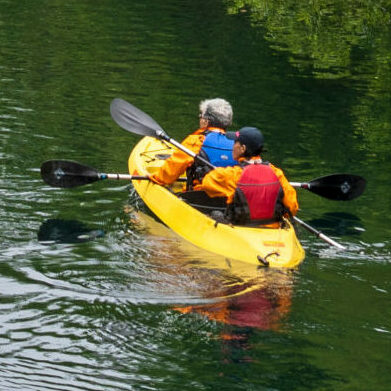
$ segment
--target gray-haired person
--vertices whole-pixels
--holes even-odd
[[[221,98],[202,100],[199,105],[199,122],[200,128],[188,136],[182,141],[182,145],[208,161],[216,167],[222,167],[233,166],[237,164],[232,155],[233,141],[226,137],[226,129],[232,124],[233,112],[230,103]],[[160,185],[168,185],[174,183],[186,170],[188,179],[187,184],[187,190],[192,189],[193,184],[201,183],[203,176],[211,169],[203,163],[180,150],[176,150],[165,162],[163,166],[154,174],[150,176],[151,180]]]

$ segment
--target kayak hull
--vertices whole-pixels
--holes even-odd
[[[218,223],[207,215],[201,212],[185,202],[176,194],[181,190],[183,183],[178,182],[170,188],[164,187],[147,180],[132,180],[134,188],[147,206],[160,220],[180,236],[198,247],[223,256],[232,261],[237,260],[259,266],[284,267],[293,268],[297,266],[303,261],[305,254],[303,249],[290,222],[286,221],[283,228],[262,228],[234,226],[228,224]],[[157,171],[167,157],[171,155],[175,148],[166,142],[149,137],[145,137],[133,148],[128,161],[130,175],[148,175]]]

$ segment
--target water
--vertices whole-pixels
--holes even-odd
[[[0,143],[1,168],[0,187],[0,390],[210,390],[388,390],[391,376],[390,272],[390,148],[391,144],[390,9],[388,2],[337,2],[303,4],[295,2],[178,1],[69,1],[65,4],[40,0],[34,2],[4,0],[0,2]],[[332,202],[300,189],[300,218],[347,246],[347,251],[338,252],[300,228],[299,235],[308,255],[296,271],[260,270],[250,277],[247,271],[230,272],[222,259],[189,246],[145,214],[134,215],[134,207],[148,213],[127,183],[107,181],[69,190],[51,188],[40,179],[39,166],[46,159],[72,159],[108,172],[126,173],[128,154],[139,138],[122,130],[110,119],[109,104],[114,97],[122,97],[148,113],[174,138],[180,140],[198,125],[198,104],[201,99],[218,96],[228,99],[234,107],[234,128],[252,124],[263,129],[269,151],[265,157],[284,169],[290,181],[305,181],[337,171],[361,175],[369,181],[364,195],[351,202]]]

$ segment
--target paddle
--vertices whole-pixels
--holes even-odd
[[[215,168],[210,162],[200,157],[192,151],[187,149],[181,144],[169,137],[157,122],[144,112],[122,99],[117,98],[112,101],[110,108],[111,114],[116,123],[122,128],[132,133],[140,135],[153,137],[167,141],[191,156],[200,160],[212,168]],[[364,178],[354,175],[346,174],[334,174],[327,176],[321,177],[305,183],[291,182],[291,186],[305,189],[323,197],[334,200],[351,200],[361,195],[365,188],[365,182]]]
[[[44,162],[41,166],[41,175],[44,181],[51,186],[63,188],[70,188],[88,184],[101,180],[107,179],[124,180],[149,180],[148,176],[121,174],[114,174],[100,173],[94,168],[79,163],[74,161],[64,160],[50,160]],[[178,178],[178,181],[186,181],[186,178]]]
[[[121,174],[112,174],[100,173],[94,168],[74,161],[64,160],[50,160],[44,162],[41,166],[41,175],[44,181],[51,186],[63,188],[70,188],[88,184],[101,180],[107,179],[124,180],[149,180],[148,176]],[[344,250],[344,247],[334,241],[294,216],[294,220],[308,230],[330,244]],[[186,181],[186,178],[178,178],[179,181]]]
[[[124,180],[149,180],[148,176],[122,174],[114,173],[110,174],[106,173],[101,173],[94,168],[74,161],[66,160],[50,160],[44,162],[41,167],[41,176],[45,182],[54,187],[69,188],[84,185],[105,179]],[[300,187],[332,200],[350,200],[361,195],[365,187],[365,180],[359,176],[344,174],[334,174],[312,180],[312,181],[303,183],[291,182],[294,187]],[[176,181],[185,182],[187,178],[178,178]]]
[[[326,242],[339,249],[344,250],[347,248],[343,246],[327,236],[314,228],[300,219],[295,216],[293,216],[293,220],[304,227],[307,230]]]
[[[343,201],[351,200],[361,195],[365,189],[366,183],[365,179],[357,175],[345,174],[334,174],[318,178],[306,183],[289,182],[293,187],[297,187],[305,189],[318,195],[332,200]]]
[[[111,115],[115,122],[122,128],[132,133],[144,136],[154,137],[168,142],[192,157],[199,160],[213,169],[214,167],[210,162],[191,151],[175,140],[169,137],[157,122],[147,114],[131,104],[120,98],[116,98],[111,103],[110,109]]]

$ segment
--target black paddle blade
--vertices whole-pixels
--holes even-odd
[[[366,183],[365,179],[357,175],[341,174],[334,174],[327,176],[318,178],[313,180],[308,183],[308,190],[318,195],[332,200],[343,201],[348,201],[359,197],[365,189]]]
[[[165,135],[164,131],[157,122],[148,115],[136,107],[122,99],[116,98],[111,102],[110,109],[111,115],[115,122],[122,128],[128,131],[139,135],[159,138],[163,135]]]
[[[44,162],[41,166],[41,175],[43,180],[52,187],[69,188],[76,187],[94,182],[100,179],[99,173],[95,169],[73,161],[63,160],[50,160]]]

